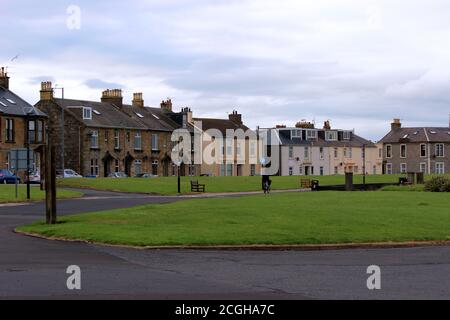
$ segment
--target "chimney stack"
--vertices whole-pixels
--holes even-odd
[[[144,107],[143,93],[134,93],[133,96],[132,105],[136,107]]]
[[[243,124],[242,119],[242,115],[240,114],[235,110],[231,113],[233,114],[229,114],[229,120],[237,124]]]
[[[120,108],[123,106],[123,102],[122,91],[121,89],[108,89],[102,92],[101,102],[104,102],[113,104]]]
[[[172,112],[172,102],[170,98],[168,98],[165,102],[164,99],[161,103],[161,108],[163,111]]]
[[[391,124],[391,130],[394,131],[400,129],[401,129],[402,126],[401,121],[400,119],[393,119],[393,122]]]
[[[9,78],[6,70],[5,67],[1,67],[0,70],[0,87],[2,87],[6,89],[9,89]]]
[[[44,82],[41,82],[40,99],[43,100],[52,100],[53,98],[53,93],[52,82],[48,81]]]
[[[324,126],[323,129],[327,130],[331,130],[331,128],[330,121],[328,120],[324,122]]]
[[[193,124],[193,114],[190,108],[188,107],[184,107],[186,108],[182,108],[181,112],[183,116],[183,125],[184,129],[186,127],[188,123],[191,124]]]

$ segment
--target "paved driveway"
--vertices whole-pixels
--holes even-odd
[[[0,207],[0,298],[62,298],[73,299],[84,298],[167,299],[171,298],[194,299],[370,299],[450,299],[450,247],[324,251],[305,252],[295,251],[193,251],[172,250],[150,251],[105,247],[87,244],[50,241],[23,236],[13,233],[14,226],[31,222],[43,217],[43,203],[11,207]],[[57,201],[60,214],[70,214],[151,203],[158,203],[174,201],[172,197],[154,197],[106,192],[87,191],[86,199]],[[82,290],[75,292],[66,289],[66,268],[70,265],[79,265],[82,271]],[[382,272],[382,289],[378,291],[369,291],[366,286],[366,270],[369,265],[380,265]]]

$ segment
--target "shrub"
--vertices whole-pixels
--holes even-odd
[[[450,192],[450,179],[446,179],[445,177],[433,177],[432,179],[428,180],[425,184],[425,189],[426,191],[435,192]]]

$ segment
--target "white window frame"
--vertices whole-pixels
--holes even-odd
[[[407,145],[405,144],[400,144],[400,158],[405,159],[407,158]],[[402,149],[404,146],[404,155],[402,155]]]
[[[92,108],[90,107],[83,107],[83,120],[92,120]]]
[[[310,129],[306,130],[306,139],[309,140],[313,140],[317,139],[317,130],[313,129]]]
[[[293,167],[289,167],[289,176],[293,176]]]
[[[343,131],[343,140],[350,140],[351,138],[351,131]]]
[[[309,153],[309,148],[310,147],[306,146],[304,148],[304,157],[305,159],[309,159],[310,158]]]
[[[99,134],[97,130],[93,130],[92,132],[91,130],[91,137],[90,142],[91,146],[89,146],[93,149],[95,149],[99,148]]]
[[[438,174],[445,174],[445,163],[443,162],[436,162],[435,165],[435,173]]]
[[[138,175],[136,174],[141,174],[142,172],[142,160],[136,159],[135,161],[134,159],[135,174]],[[139,167],[139,171],[138,169]]]
[[[426,174],[427,172],[427,163],[425,162],[421,162],[419,165],[419,171]]]
[[[99,164],[98,159],[91,158],[90,169],[90,171],[91,175],[95,176],[99,176]]]
[[[427,156],[427,145],[425,144],[420,144],[420,146],[419,153],[421,158],[426,158]],[[425,153],[426,154],[422,155],[422,147],[424,147]]]
[[[324,158],[324,147],[320,147],[319,150],[319,155],[321,160],[325,159]]]
[[[137,150],[142,150],[142,136],[140,132],[136,132],[134,138],[134,149]]]
[[[393,167],[392,163],[386,163],[386,174],[391,174],[389,175],[393,174]]]
[[[386,158],[390,158],[388,159],[392,158],[392,154],[393,156],[392,151],[393,151],[392,146],[391,144],[387,144],[385,149],[386,157]],[[388,150],[389,148],[390,152],[389,154]]]
[[[294,148],[293,146],[289,146],[288,153],[289,158],[291,158],[291,160],[294,156]]]
[[[407,173],[408,172],[407,163],[400,163],[400,173],[403,174]]]
[[[319,170],[319,172],[320,176],[324,176],[324,168],[322,165]]]
[[[302,139],[302,130],[300,129],[292,129],[291,132],[291,138],[297,138]]]
[[[339,155],[339,148],[335,147],[334,150],[334,159],[338,159]]]
[[[155,151],[159,150],[158,141],[158,134],[152,134],[152,138],[151,145],[152,150]]]
[[[444,146],[444,144],[442,143],[439,143],[435,144],[435,153],[436,157],[440,157],[439,158],[445,157]],[[442,153],[440,152],[437,151],[442,151]]]
[[[348,158],[351,158],[349,159],[353,158],[353,151],[351,147],[349,147],[348,150]]]
[[[120,131],[116,129],[114,132],[114,147],[116,150],[120,149]]]
[[[328,141],[337,141],[338,139],[338,132],[336,131],[325,131],[325,140]]]

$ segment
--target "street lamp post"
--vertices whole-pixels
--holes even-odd
[[[363,144],[363,183],[365,189],[366,183],[366,144]]]

